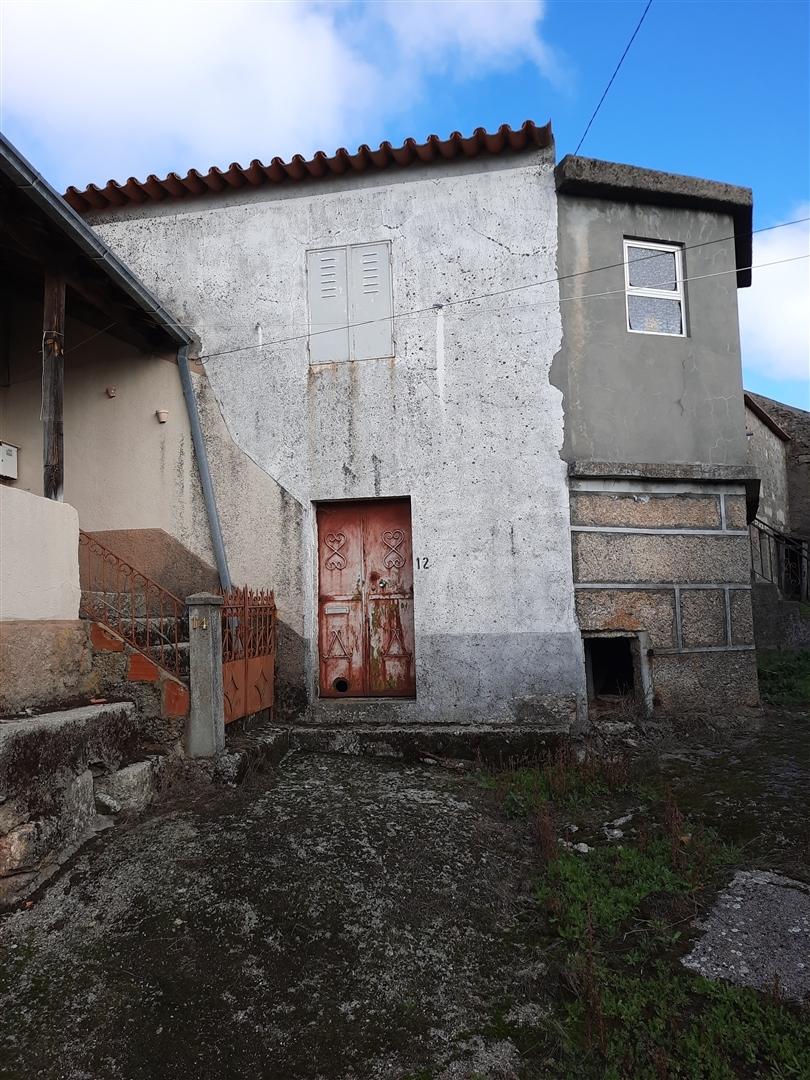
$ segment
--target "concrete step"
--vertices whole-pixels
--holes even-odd
[[[239,784],[254,772],[279,763],[288,752],[323,753],[378,757],[417,763],[438,764],[461,769],[474,767],[479,762],[498,763],[546,755],[555,750],[568,735],[567,729],[547,729],[518,726],[491,726],[427,725],[423,726],[343,728],[308,725],[281,727],[271,722],[249,730],[226,731],[226,749],[212,764],[212,775],[215,780],[231,784]]]

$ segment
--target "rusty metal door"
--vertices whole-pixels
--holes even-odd
[[[410,508],[407,498],[327,504],[317,509],[319,589],[320,694],[324,697],[414,697],[415,691],[413,600],[413,565]]]

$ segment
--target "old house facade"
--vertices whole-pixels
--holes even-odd
[[[227,553],[242,579],[273,584],[279,611],[278,714],[318,724],[511,724],[560,729],[585,716],[588,699],[629,689],[646,710],[732,709],[756,704],[746,506],[756,505],[756,478],[747,460],[735,291],[750,281],[751,196],[749,190],[573,157],[556,166],[550,126],[522,128],[334,155],[147,180],[66,193],[99,235],[193,331],[211,407],[202,413],[207,440],[224,427],[241,461],[236,501],[210,452]]]

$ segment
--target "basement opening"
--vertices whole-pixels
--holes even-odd
[[[620,698],[635,698],[635,674],[634,649],[635,639],[629,637],[611,636],[589,637],[585,639],[585,650],[589,697],[591,701]]]

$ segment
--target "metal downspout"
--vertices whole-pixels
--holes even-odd
[[[178,349],[177,358],[183,392],[190,424],[193,444],[204,498],[216,563],[222,589],[228,591],[232,586],[216,502],[209,467],[207,453],[200,422],[196,399],[193,388],[188,358],[188,345],[181,345]]]

